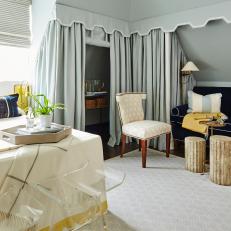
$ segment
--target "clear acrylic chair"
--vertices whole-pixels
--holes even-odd
[[[44,205],[34,198],[32,193],[33,189],[28,185],[24,185],[23,189],[12,186],[8,187],[5,191],[1,191],[0,198],[0,231],[36,231],[39,223],[40,219],[44,212]]]
[[[125,173],[121,171],[114,169],[110,167],[105,167],[104,170],[96,170],[96,173],[100,175],[104,178],[105,182],[106,191],[108,192],[116,188],[122,184],[124,182],[125,178]]]
[[[125,174],[122,172],[109,167],[105,167],[104,169],[97,169],[93,174],[98,183],[96,184],[90,184],[86,185],[86,183],[82,183],[85,175],[85,172],[86,171],[89,172],[87,168],[88,168],[87,164],[84,172],[83,170],[79,171],[80,170],[70,172],[64,175],[64,179],[66,183],[70,184],[73,188],[77,188],[91,195],[95,200],[97,204],[98,209],[97,210],[97,215],[100,216],[100,221],[95,219],[94,221],[90,223],[83,227],[83,231],[95,230],[93,231],[100,230],[108,230],[107,226],[104,212],[101,207],[102,203],[101,199],[103,194],[114,189],[123,183],[125,178]]]
[[[51,178],[46,179],[39,182],[33,183],[33,187],[45,196],[50,209],[50,223],[49,225],[51,230],[58,228],[66,231],[73,230],[89,230],[100,231],[104,230],[104,223],[103,214],[101,214],[101,203],[102,194],[103,190],[99,191],[89,185],[84,184],[81,179],[85,176],[88,165],[88,162],[82,167],[71,172],[72,173],[67,173]],[[75,179],[70,179],[75,176]],[[98,181],[101,179],[95,179]]]
[[[49,199],[49,207],[53,209],[56,212],[50,218],[50,228],[55,230],[58,225],[60,226],[66,231],[72,230],[91,231],[100,231],[107,230],[107,226],[105,220],[105,212],[102,205],[103,203],[103,198],[106,198],[105,191],[111,190],[122,183],[124,179],[124,174],[118,171],[108,168],[104,170],[96,170],[92,171],[87,161],[81,168],[75,170],[61,175],[57,177],[47,179],[41,182],[35,182],[34,187]],[[57,216],[57,212],[61,218],[65,218],[61,223]]]

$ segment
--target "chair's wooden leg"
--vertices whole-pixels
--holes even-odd
[[[139,151],[141,151],[141,140],[139,140]]]
[[[169,158],[170,154],[170,149],[171,137],[171,133],[167,133],[169,134],[166,134],[166,157]]]
[[[147,152],[147,140],[141,140],[141,144],[142,154],[142,167],[145,168],[146,168],[146,164]]]
[[[120,157],[123,158],[123,154],[125,153],[126,139],[126,135],[122,134],[121,140],[122,142],[121,146],[121,150]]]

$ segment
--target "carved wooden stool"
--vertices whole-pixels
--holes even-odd
[[[206,154],[206,143],[205,139],[198,137],[186,137],[185,140],[185,159],[186,161],[185,166],[186,170],[197,173],[203,173],[204,171],[205,162]]]
[[[217,184],[221,185],[230,186],[231,184],[231,137],[221,136],[215,135],[217,136],[212,136],[210,139],[210,177],[211,181]]]

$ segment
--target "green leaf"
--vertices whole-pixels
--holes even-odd
[[[34,115],[48,115],[52,113],[55,109],[63,110],[64,108],[64,104],[60,103],[52,104],[48,98],[43,94],[38,94],[34,95],[30,95],[31,98],[34,104],[32,107],[32,112],[33,110]]]

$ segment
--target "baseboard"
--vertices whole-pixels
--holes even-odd
[[[197,86],[202,87],[231,87],[231,81],[229,82],[212,81],[211,81],[197,81]]]

